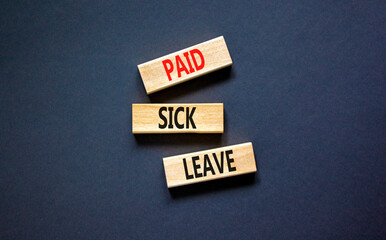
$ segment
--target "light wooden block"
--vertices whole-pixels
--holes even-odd
[[[197,152],[163,158],[163,161],[168,188],[176,187],[185,185],[217,179],[244,174],[257,172],[252,143],[246,143]]]
[[[132,104],[132,130],[134,134],[145,133],[223,133],[224,127],[224,111],[222,103],[186,104],[174,104]]]
[[[223,36],[199,44],[173,53],[139,65],[138,68],[148,95],[155,92],[189,80],[220,69],[232,65],[232,61]]]

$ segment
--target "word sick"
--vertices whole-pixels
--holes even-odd
[[[184,129],[185,127],[186,126],[186,129],[189,129],[191,124],[193,129],[196,129],[196,126],[194,122],[193,117],[196,107],[192,107],[190,111],[190,107],[179,107],[175,110],[174,115],[174,117],[173,116],[174,107],[161,107],[159,110],[159,116],[163,123],[158,124],[159,129],[165,129],[167,126],[170,130],[174,128],[173,121],[174,118],[174,124],[179,129]],[[179,123],[178,118],[178,116],[180,112],[186,112],[186,125],[185,124],[181,123]],[[162,112],[166,112],[169,111],[169,118],[168,120]]]

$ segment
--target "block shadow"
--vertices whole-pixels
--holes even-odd
[[[234,73],[231,66],[225,68],[208,74],[176,85],[159,91],[151,94],[147,95],[149,99],[152,103],[158,103],[167,102],[173,99],[186,95],[191,92],[206,88],[213,85],[219,84],[234,77]],[[137,81],[143,82],[138,70],[137,77]],[[202,100],[205,102],[205,99]]]
[[[175,146],[188,145],[194,146],[213,145],[220,144],[222,141],[222,134],[202,134],[184,133],[182,134],[134,134],[135,139],[138,145],[144,145],[170,146],[175,145]]]
[[[257,173],[252,173],[231,177],[205,182],[198,183],[190,185],[182,186],[169,189],[169,193],[173,199],[180,199],[186,197],[204,194],[216,191],[216,192],[228,190],[236,188],[251,186],[260,182],[259,176],[259,172],[255,172]]]

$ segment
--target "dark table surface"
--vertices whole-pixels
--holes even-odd
[[[3,1],[0,10],[0,145],[0,239],[383,239],[386,234],[386,82],[385,78],[386,42],[386,5],[384,1],[217,1],[165,2],[119,1]],[[179,188],[171,191],[167,189],[162,162],[162,157],[240,143],[252,141],[259,173]],[[137,69],[138,64],[222,35],[225,39],[234,63],[232,67],[147,96]],[[225,134],[184,135],[132,135],[131,130],[131,103],[223,102],[225,109]]]

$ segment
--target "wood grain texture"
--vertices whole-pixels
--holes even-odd
[[[224,127],[224,112],[223,103],[209,103],[179,104],[174,103],[170,104],[132,104],[132,131],[134,134],[149,133],[223,133]],[[175,116],[177,108],[181,108],[177,115],[177,120],[178,124],[183,125],[183,128],[177,128]],[[169,127],[170,119],[170,112],[172,112],[172,128]],[[161,114],[164,116],[164,120],[160,116],[160,110],[162,110]],[[187,119],[191,119],[192,120],[187,123]],[[165,118],[168,124],[165,125]],[[171,107],[174,111],[169,111]],[[186,116],[189,112],[190,117]],[[160,124],[164,125],[161,129]]]
[[[150,94],[155,92],[203,75],[220,69],[232,65],[232,61],[224,39],[222,36],[199,44],[173,53],[139,65],[138,68],[144,84],[147,94]],[[196,59],[198,55],[196,54],[189,55],[189,51],[193,50],[198,49],[202,53],[205,63],[204,67],[199,70],[195,69],[194,59],[191,57],[194,55]],[[168,59],[172,61],[174,67],[170,75],[171,80],[169,80],[163,61]],[[179,78],[178,73],[177,60],[176,56],[179,56],[182,63],[180,61],[180,68],[183,64],[189,70],[193,70],[194,72],[187,71],[189,72],[182,71]],[[197,64],[200,65],[201,61],[197,59]],[[184,53],[188,53],[188,57],[184,57]]]
[[[163,158],[164,169],[168,188],[176,187],[185,185],[217,179],[239,175],[243,174],[252,173],[257,171],[252,142],[246,143],[202,151],[175,156]],[[221,161],[223,155],[223,164],[222,173],[217,163]],[[232,162],[228,166],[228,158]],[[210,164],[213,167],[214,173],[209,166]],[[197,168],[195,173],[194,165]]]

